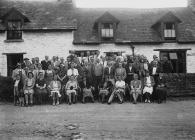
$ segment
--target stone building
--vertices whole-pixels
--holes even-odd
[[[136,54],[144,54],[151,61],[154,54],[158,55],[160,58],[165,55],[171,60],[174,66],[174,72],[179,73],[195,73],[195,66],[193,63],[195,59],[195,15],[194,11],[195,7],[195,0],[189,0],[189,4],[188,7],[178,8],[143,9],[114,9],[102,8],[98,9],[82,8],[76,8],[72,0],[57,0],[53,2],[24,2],[13,0],[0,0],[0,73],[5,76],[9,74],[17,62],[26,57],[30,58],[35,57],[39,57],[43,59],[45,55],[53,56],[66,57],[69,53],[70,50],[75,50],[78,55],[82,52],[98,50],[103,54],[109,55],[110,52],[122,52],[125,54],[132,54],[133,51]]]

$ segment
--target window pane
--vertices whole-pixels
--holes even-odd
[[[10,39],[22,39],[22,33],[21,28],[22,26],[21,21],[8,21],[7,36],[8,41]]]

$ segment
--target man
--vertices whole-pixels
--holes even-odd
[[[149,66],[149,70],[151,75],[152,75],[156,84],[158,81],[159,74],[161,71],[160,63],[157,56],[155,54],[153,57],[153,62],[152,60]],[[152,95],[152,100],[153,100],[157,99],[156,86],[155,84],[153,88],[154,88],[154,91]]]
[[[136,74],[134,74],[134,80],[130,82],[132,83],[130,84],[131,86],[131,93],[133,97],[134,101],[132,102],[135,104],[137,104],[137,99],[138,97],[141,93],[141,82],[142,81],[138,80],[138,75]]]
[[[26,78],[26,74],[24,70],[23,71],[21,63],[17,63],[17,68],[13,70],[12,75],[12,79],[15,80],[16,80],[17,75],[20,75],[22,78],[23,82],[24,82]]]
[[[42,67],[43,70],[47,70],[49,65],[51,65],[51,61],[49,61],[49,56],[45,56],[45,60],[41,61]]]
[[[27,67],[28,68],[29,68],[30,62],[28,58],[24,58],[23,60],[22,67],[23,69]]]
[[[98,91],[100,83],[101,84],[103,76],[103,65],[101,64],[99,59],[97,59],[92,71],[93,71],[94,79],[95,84],[94,82],[95,86],[94,84],[95,88],[95,94],[96,92],[95,97],[97,99],[99,91]]]
[[[104,79],[108,79],[108,81],[111,81],[114,86],[115,83],[114,77],[115,75],[115,70],[113,66],[112,67],[112,62],[110,61],[108,61],[108,63],[104,70]]]
[[[162,72],[165,73],[173,73],[173,68],[172,64],[170,60],[169,61],[167,56],[164,56],[162,62]]]
[[[110,97],[108,101],[108,104],[112,104],[111,103],[115,95],[117,95],[118,99],[119,97],[120,103],[121,105],[123,102],[123,96],[125,93],[125,81],[122,80],[121,77],[119,77],[117,82],[115,84],[115,88]]]
[[[132,80],[133,80],[134,74],[135,72],[136,74],[136,71],[133,65],[133,63],[128,63],[126,67],[126,70],[127,76],[125,80],[125,82],[129,85],[130,85]]]
[[[124,81],[127,75],[126,76],[126,72],[125,68],[122,67],[122,63],[120,61],[119,64],[117,65],[119,65],[117,69],[115,71],[115,79],[116,81],[119,80],[119,77]]]

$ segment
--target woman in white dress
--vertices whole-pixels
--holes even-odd
[[[145,96],[145,102],[150,103],[150,96],[152,95],[153,91],[153,87],[155,84],[154,79],[151,75],[150,77],[148,70],[146,73],[146,77],[144,79],[144,86],[143,93]]]

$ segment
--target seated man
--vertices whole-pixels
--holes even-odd
[[[77,91],[76,93],[77,87],[77,81],[75,80],[73,75],[69,77],[71,78],[70,79],[67,83],[65,87],[66,93],[68,97],[68,102],[70,106],[72,102],[71,98],[73,95],[73,103],[77,102],[76,101],[76,99]]]
[[[117,95],[119,99],[121,104],[123,103],[123,96],[125,92],[125,89],[126,85],[124,80],[123,82],[121,78],[119,75],[118,80],[115,84],[115,88],[110,97],[108,101],[108,104],[112,104],[111,103],[115,95]]]
[[[149,74],[148,70],[146,73],[146,77],[144,79],[144,86],[143,93],[145,96],[145,103],[150,103],[150,96],[152,95],[153,91],[153,87],[155,83],[153,77],[149,75]]]
[[[136,74],[134,74],[134,80],[131,81],[131,90],[130,94],[132,95],[134,100],[133,103],[136,104],[137,103],[137,99],[138,97],[141,93],[141,82],[142,81],[138,80],[138,75]]]

